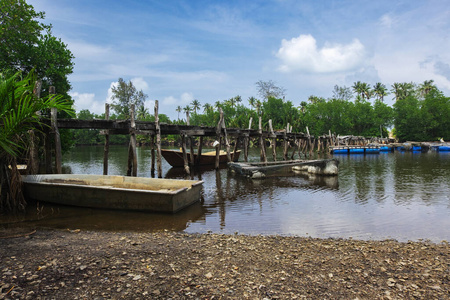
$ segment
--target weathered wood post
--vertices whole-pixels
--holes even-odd
[[[267,158],[265,148],[265,143],[262,132],[262,119],[263,118],[259,117],[259,128],[258,133],[259,131],[259,140],[261,149],[261,158],[260,156],[261,161],[266,162],[267,162]]]
[[[108,166],[109,146],[109,130],[106,130],[105,133],[104,155],[103,164],[103,175],[108,175]],[[110,110],[109,111],[110,105],[107,103],[105,103],[105,120],[109,120]]]
[[[220,116],[220,118],[216,128],[216,132],[217,140],[218,144],[215,143],[216,150],[215,165],[215,169],[217,170],[219,169],[220,161],[220,151],[222,140],[222,123],[223,113],[221,113]]]
[[[160,128],[158,111],[159,101],[155,99],[155,108],[154,106],[155,114],[155,132],[156,136],[157,160],[157,169],[158,177],[162,179],[162,172],[161,143],[161,132]]]
[[[249,136],[252,123],[252,117],[250,117],[249,124],[249,128],[248,126],[249,131],[248,132],[244,134],[244,161],[247,162],[248,160],[248,152],[250,141],[250,136]]]
[[[153,133],[151,136],[151,173],[152,177],[154,176],[155,172],[155,164],[156,160],[155,149],[155,136]]]
[[[34,130],[29,130],[30,141],[29,160],[28,164],[27,165],[27,174],[37,174],[39,170],[39,152],[38,154],[39,147],[35,144],[37,144],[37,139]],[[37,80],[35,83],[34,90],[33,88],[33,93],[38,100],[40,97],[42,82],[41,80]]]
[[[181,138],[182,152],[184,164],[184,168],[187,174],[190,174],[189,162],[188,161],[186,149],[186,134],[183,130],[181,133]]]
[[[192,136],[189,136],[190,155],[190,162],[191,166],[194,166],[195,161],[194,156],[194,149],[193,145],[194,141]],[[189,111],[186,111],[187,123],[188,127],[190,124]],[[190,174],[189,172],[188,174]]]
[[[127,176],[132,176],[136,177],[137,175],[137,164],[136,143],[136,131],[135,116],[134,114],[135,110],[135,106],[133,103],[130,108],[130,140],[128,154],[128,163]]]
[[[199,140],[197,151],[197,155],[196,164],[199,165],[200,165],[200,163],[202,152],[203,136],[201,136],[200,135]]]
[[[223,112],[222,108],[218,108],[220,109],[220,113],[221,117],[220,118],[222,122],[221,128],[222,127],[224,131],[224,135],[226,150],[227,158],[228,162],[230,162],[232,161],[230,151],[230,146],[227,135],[227,132],[224,119]]]
[[[276,154],[276,136],[273,130],[272,121],[273,120],[269,119],[269,123],[270,137],[272,140],[271,145],[272,151],[273,161],[277,161]]]
[[[59,130],[57,124],[57,109],[55,108],[51,108],[51,124],[52,132],[55,136],[55,170],[56,174],[61,174],[62,172],[62,157],[61,142]],[[54,95],[55,93],[55,87],[50,85],[49,89],[49,93]]]
[[[284,135],[284,144],[283,159],[286,160],[288,159],[288,148],[289,146],[288,135],[290,132],[290,127],[289,122],[286,127],[286,129],[283,135]]]

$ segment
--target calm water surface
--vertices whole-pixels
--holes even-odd
[[[33,226],[79,229],[143,231],[173,230],[193,233],[199,232],[296,235],[301,236],[368,239],[382,239],[393,238],[401,241],[427,239],[437,242],[444,240],[450,241],[450,153],[415,153],[395,152],[376,155],[334,155],[340,162],[339,177],[323,177],[305,176],[272,178],[261,180],[252,180],[233,176],[225,168],[217,171],[213,169],[197,170],[191,178],[204,180],[204,188],[201,202],[175,215],[114,211],[56,206],[40,203],[39,208],[31,206],[24,220]],[[103,174],[103,147],[78,147],[62,158],[68,172],[86,174]],[[127,166],[127,146],[115,146],[110,148],[109,173],[113,175],[125,175]],[[138,176],[150,177],[150,148],[138,148]],[[163,177],[168,178],[187,178],[183,171],[172,168],[163,160]],[[255,148],[251,155],[251,160],[258,161],[259,153]]]

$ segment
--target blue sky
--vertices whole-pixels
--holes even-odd
[[[450,3],[445,0],[415,1],[374,0],[342,1],[271,0],[263,1],[215,1],[131,0],[125,1],[107,0],[27,0],[38,11],[45,11],[46,15],[44,22],[53,24],[53,34],[63,40],[75,56],[75,69],[69,79],[73,87],[71,91],[77,110],[86,109],[101,114],[110,95],[110,87],[120,78],[132,82],[149,96],[146,105],[153,114],[154,99],[159,99],[160,111],[173,119],[178,116],[175,110],[178,105],[184,107],[197,98],[202,104],[211,103],[240,95],[247,106],[249,96],[258,97],[255,82],[273,80],[277,85],[286,89],[286,99],[298,105],[312,95],[330,98],[334,85],[351,87],[356,80],[374,84],[379,81],[389,87],[395,82],[421,82],[432,79],[446,95],[450,95]],[[392,104],[392,94],[387,103]]]

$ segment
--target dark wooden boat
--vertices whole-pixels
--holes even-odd
[[[138,177],[103,175],[50,174],[52,175],[32,175],[22,176],[24,187],[25,196],[35,200],[59,204],[95,208],[129,210],[163,212],[174,213],[198,201],[200,197],[203,181],[189,180],[162,179]]]
[[[242,162],[236,163],[229,163],[228,166],[233,172],[250,178],[261,178],[277,176],[292,176],[298,173],[307,173],[319,175],[338,175],[338,169],[339,161],[335,159],[324,159],[322,160],[295,160],[271,162],[250,162],[246,163]]]
[[[162,149],[161,152],[162,155],[169,164],[173,167],[183,167],[184,165],[183,155],[182,151],[174,150]],[[201,154],[200,158],[199,163],[197,163],[198,155],[194,153],[194,160],[196,161],[196,165],[215,165],[216,155],[216,151],[206,152]],[[227,155],[225,151],[220,151],[219,158],[219,164],[227,163]],[[230,153],[232,161],[236,162],[239,158],[240,154],[240,150],[236,151],[236,155],[234,155],[234,151]],[[192,161],[191,160],[189,151],[187,154],[188,162]]]

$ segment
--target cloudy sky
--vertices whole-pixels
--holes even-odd
[[[273,80],[279,86],[286,89],[286,98],[296,105],[313,95],[330,98],[334,85],[351,86],[357,80],[373,84],[380,81],[389,87],[395,82],[421,82],[432,79],[446,95],[450,96],[450,3],[446,0],[414,1],[374,0],[320,0],[213,1],[137,0],[120,1],[114,0],[27,0],[38,11],[46,11],[45,23],[53,24],[53,34],[63,40],[75,56],[75,69],[69,79],[73,87],[71,92],[78,111],[84,108],[96,113],[104,113],[104,103],[109,100],[110,88],[120,77],[127,81],[131,80],[138,89],[142,89],[149,96],[146,105],[153,114],[153,100],[159,99],[161,111],[173,119],[177,117],[175,109],[178,105],[185,107],[195,98],[202,103],[211,103],[240,95],[246,104],[250,96],[258,97],[255,82]]]

